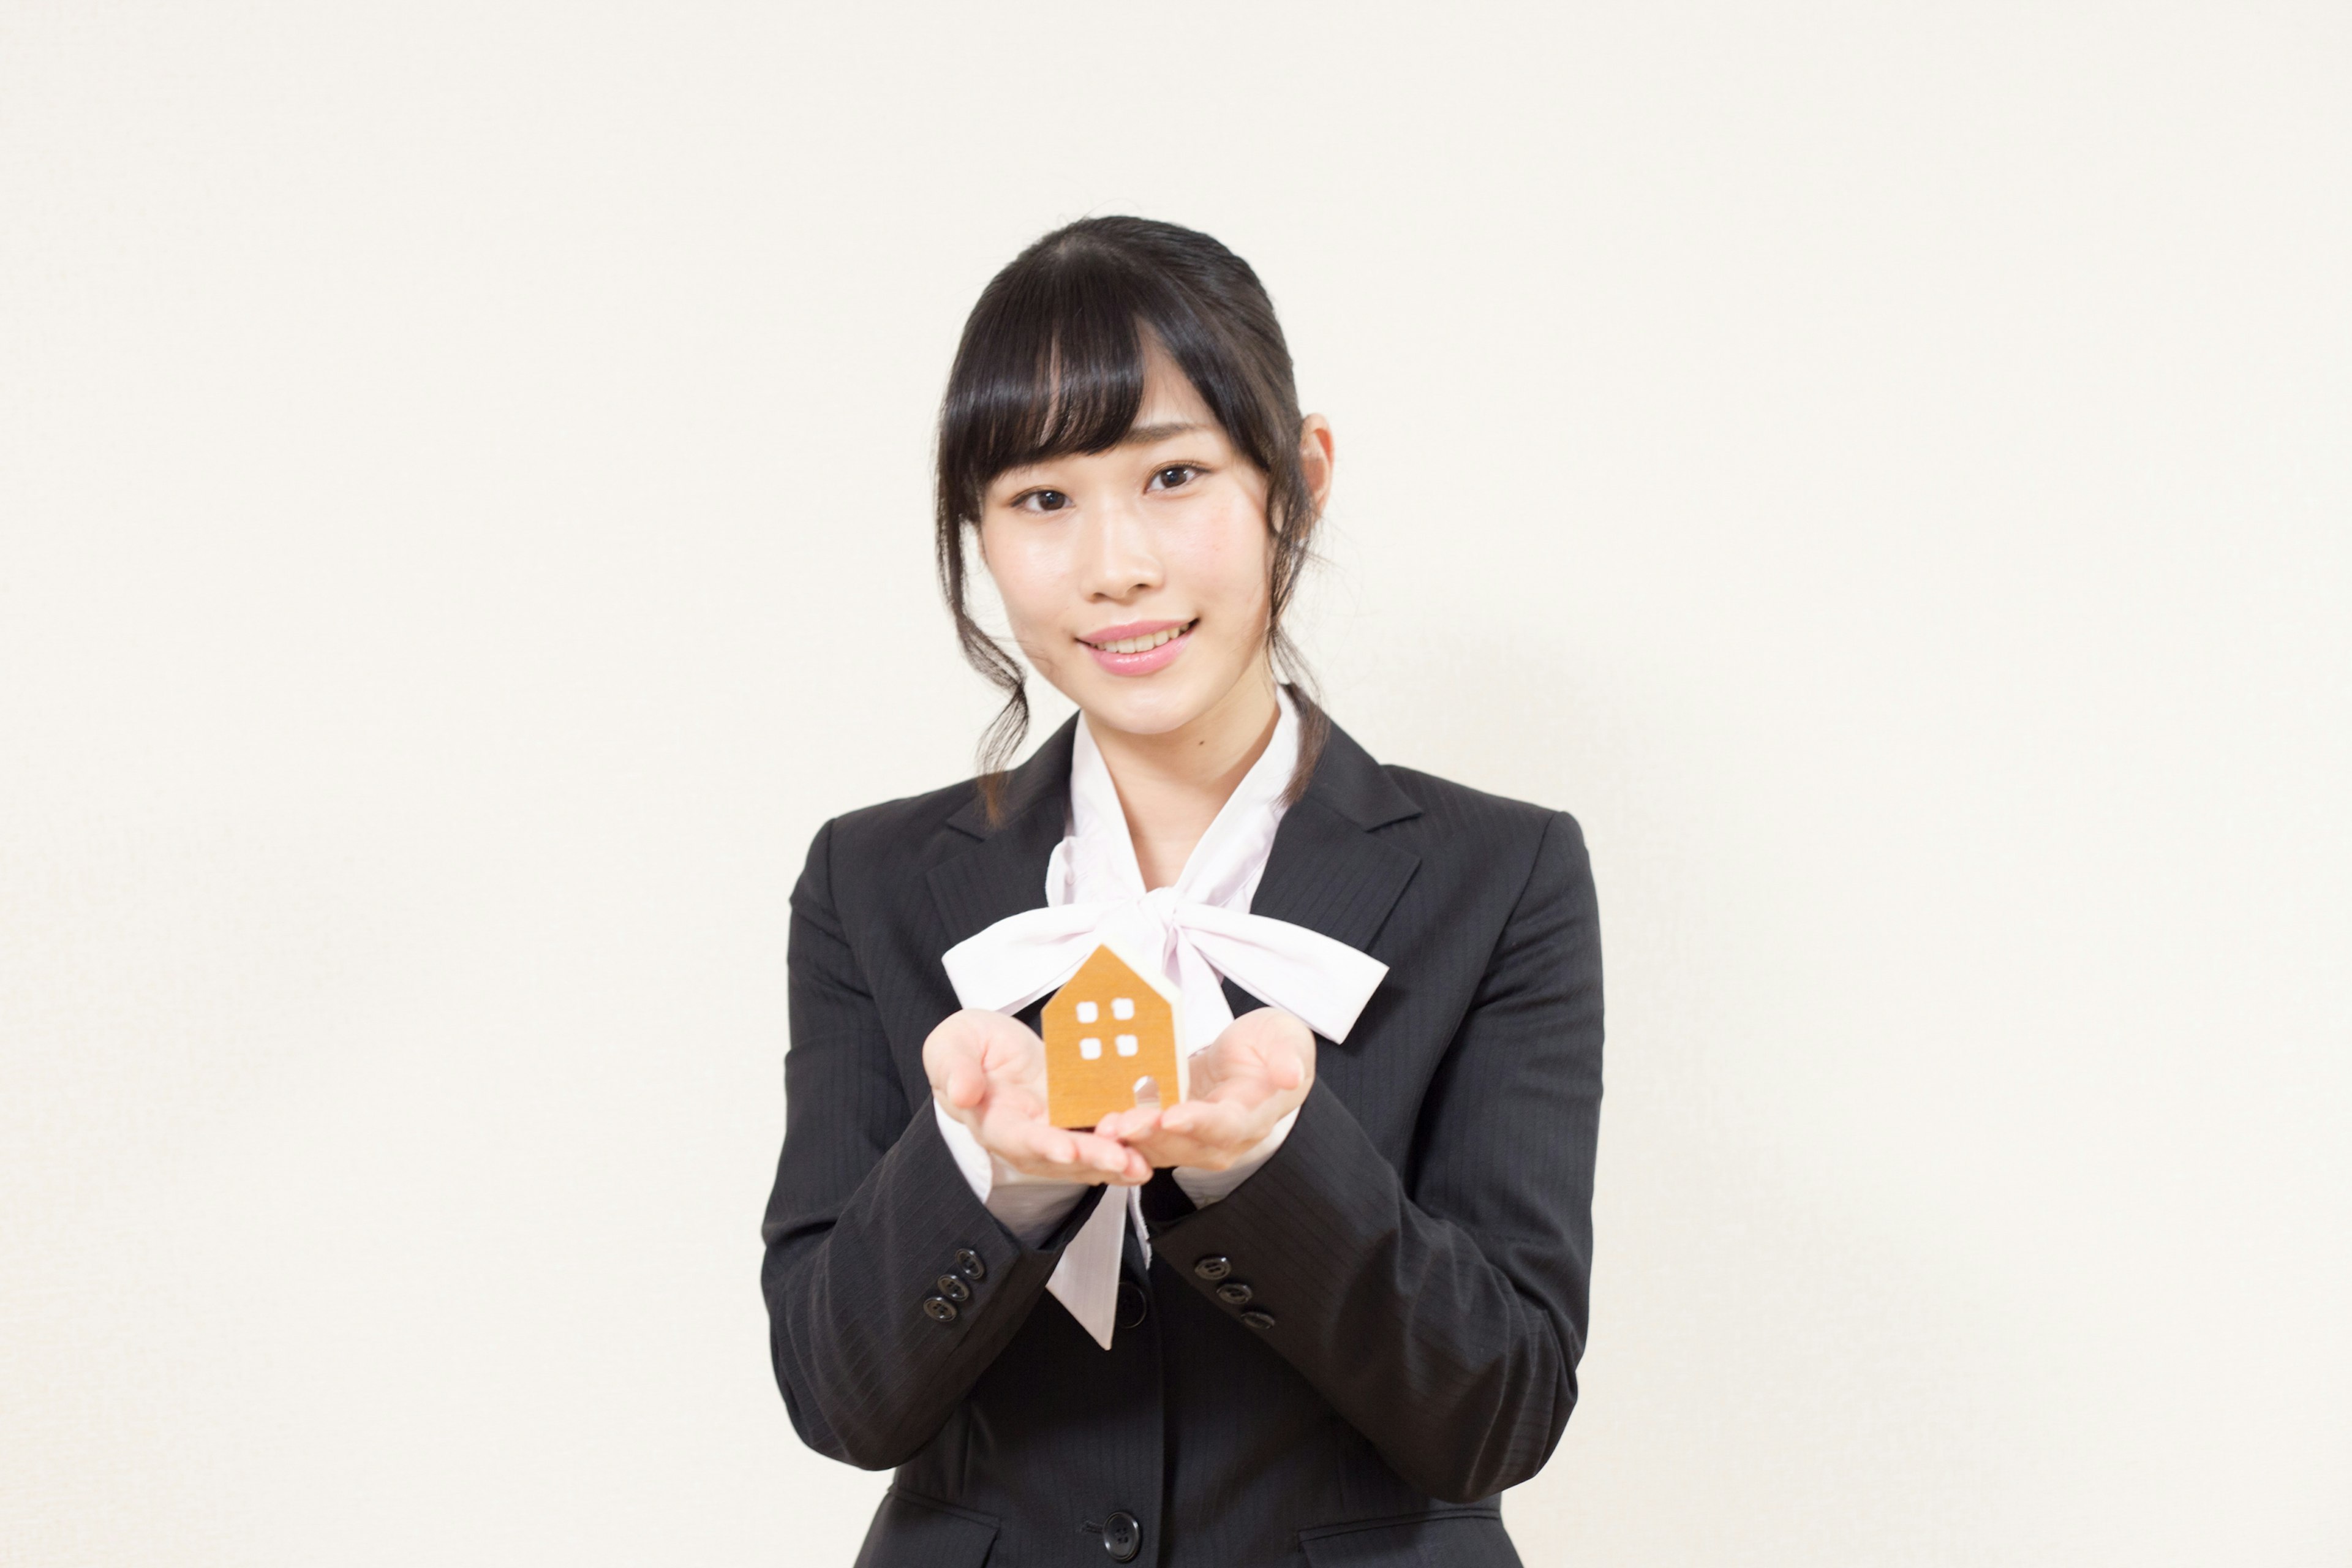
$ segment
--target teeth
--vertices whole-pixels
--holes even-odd
[[[1120,639],[1107,643],[1097,643],[1089,645],[1105,650],[1124,654],[1139,653],[1159,647],[1184,632],[1190,623],[1186,623],[1166,628],[1150,636]]]

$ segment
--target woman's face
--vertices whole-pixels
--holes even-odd
[[[1149,360],[1143,400],[1127,438],[1108,451],[1057,458],[1001,474],[987,488],[979,531],[982,555],[1006,608],[1013,637],[1038,673],[1079,706],[1092,726],[1149,736],[1177,731],[1225,703],[1272,700],[1272,683],[1264,647],[1272,557],[1265,476],[1235,449],[1181,369],[1156,349]],[[1318,416],[1307,421],[1308,481],[1318,497],[1328,484],[1330,447],[1328,425]]]

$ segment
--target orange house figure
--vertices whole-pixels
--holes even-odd
[[[1092,1130],[1106,1115],[1135,1106],[1140,1079],[1153,1079],[1161,1104],[1173,1105],[1184,1097],[1183,1065],[1178,1044],[1178,994],[1149,966],[1099,944],[1042,1010],[1050,1123],[1062,1128]]]

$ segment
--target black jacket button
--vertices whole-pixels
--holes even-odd
[[[956,1271],[973,1282],[983,1280],[988,1271],[984,1260],[975,1252],[968,1247],[957,1251],[953,1256],[952,1264]]]
[[[1276,1321],[1272,1315],[1262,1310],[1252,1310],[1244,1311],[1240,1314],[1241,1321],[1255,1329],[1269,1330],[1275,1326]]]
[[[1110,1514],[1103,1531],[1103,1541],[1107,1552],[1112,1560],[1120,1563],[1131,1562],[1139,1553],[1141,1542],[1141,1531],[1138,1520],[1123,1510]]]
[[[1225,1279],[1232,1272],[1232,1265],[1229,1258],[1221,1255],[1210,1255],[1199,1258],[1193,1266],[1195,1274],[1204,1280],[1214,1281]]]
[[[1252,1299],[1253,1292],[1248,1283],[1238,1281],[1229,1281],[1217,1287],[1214,1292],[1218,1299],[1229,1305],[1235,1307],[1246,1306]]]
[[[971,1287],[960,1277],[948,1273],[938,1278],[934,1284],[938,1294],[951,1303],[960,1305],[970,1300],[972,1294]]]
[[[1120,1326],[1132,1328],[1140,1325],[1149,1315],[1150,1300],[1145,1289],[1132,1281],[1122,1281],[1118,1289],[1118,1322]]]
[[[940,1296],[932,1296],[926,1299],[922,1305],[924,1312],[933,1321],[943,1325],[954,1322],[959,1315],[956,1305]]]

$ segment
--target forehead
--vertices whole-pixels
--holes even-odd
[[[1144,357],[1144,379],[1140,401],[1132,426],[1137,429],[1178,423],[1195,424],[1215,428],[1215,418],[1195,386],[1167,352],[1155,342],[1148,345]]]

